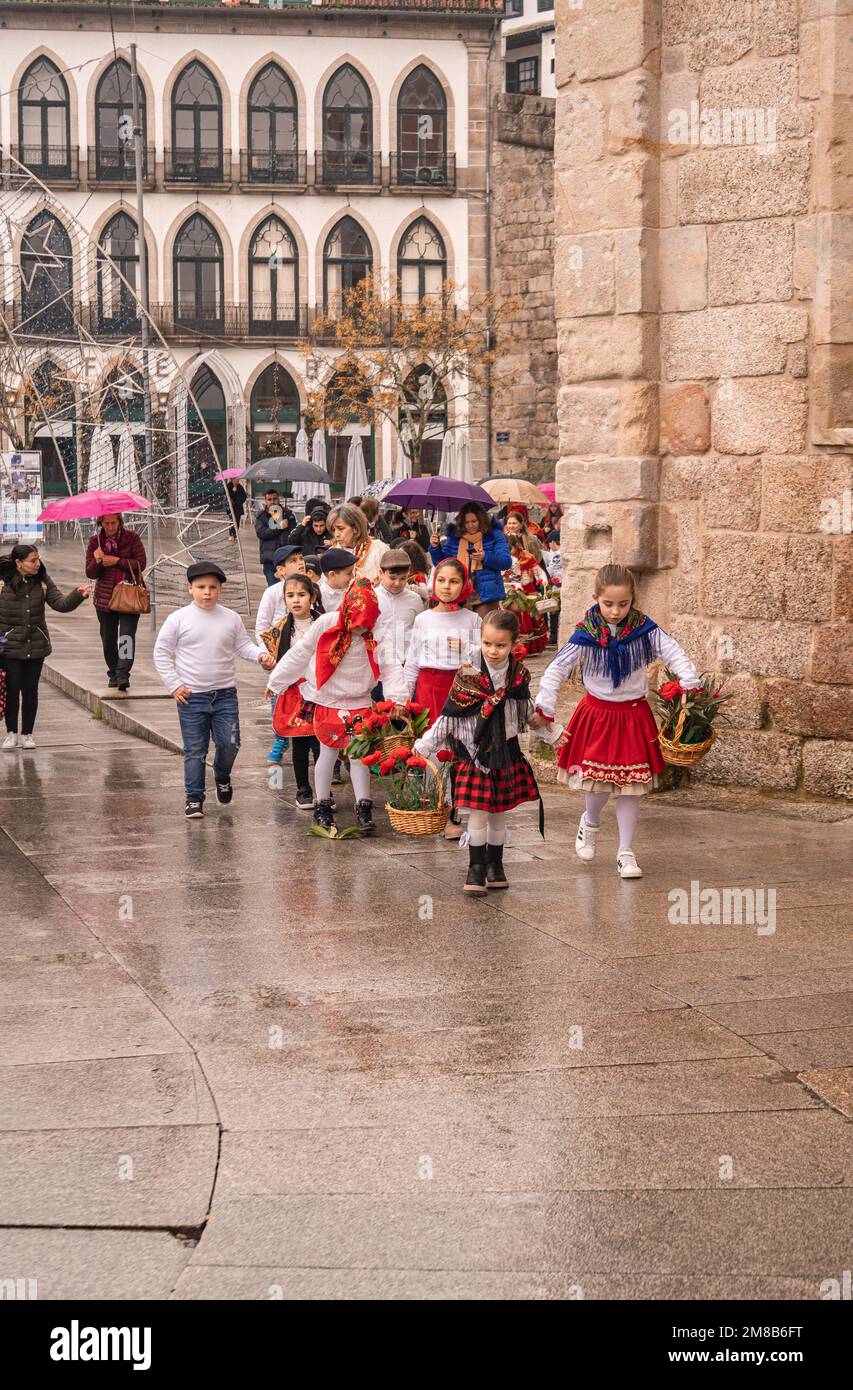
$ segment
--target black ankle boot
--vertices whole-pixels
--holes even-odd
[[[371,833],[375,832],[376,826],[372,816],[373,804],[371,800],[364,799],[356,802],[356,813],[358,826],[365,833]]]
[[[335,822],[331,799],[317,801],[313,816],[314,825],[330,837],[334,837],[337,833],[337,827]]]
[[[484,894],[486,890],[486,845],[475,846],[469,843],[469,868],[464,889],[467,893],[476,894]]]
[[[486,885],[489,889],[504,889],[509,887],[505,873],[502,860],[504,845],[487,845]]]

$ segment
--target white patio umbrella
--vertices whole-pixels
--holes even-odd
[[[455,478],[455,446],[452,432],[448,429],[443,436],[441,459],[438,476],[450,479]]]
[[[140,484],[136,462],[133,438],[129,427],[126,422],[119,435],[115,487],[120,490],[140,492]]]
[[[395,481],[401,481],[412,476],[411,473],[411,460],[403,445],[402,436],[398,434],[397,439],[397,456],[394,477]]]
[[[90,459],[87,490],[113,490],[117,487],[111,437],[104,427],[98,426],[93,433],[90,449]]]
[[[360,434],[352,435],[352,440],[347,457],[347,468],[344,497],[361,496],[368,483],[368,479]]]
[[[455,440],[455,466],[454,477],[461,482],[473,484],[474,480],[470,456],[469,439],[467,431],[463,429],[457,429]]]
[[[296,480],[293,485],[292,498],[293,502],[304,501],[315,494],[315,485],[305,480]],[[301,427],[296,437],[294,457],[300,459],[309,460],[309,442],[307,432]]]
[[[325,434],[323,430],[318,428],[313,435],[312,444],[312,460],[314,464],[327,471],[327,460]],[[313,484],[313,495],[322,499],[331,504],[331,491],[329,483]]]

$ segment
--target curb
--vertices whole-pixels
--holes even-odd
[[[128,712],[123,703],[108,701],[102,703],[98,695],[51,664],[48,659],[43,668],[44,678],[56,688],[101,718],[109,726],[171,752],[183,755],[183,746],[167,736],[157,732]]]

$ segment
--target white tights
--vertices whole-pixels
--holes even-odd
[[[640,797],[621,795],[616,798],[616,816],[620,839],[619,850],[631,850],[638,818]],[[585,796],[585,812],[587,823],[594,828],[599,825],[601,813],[609,798],[610,792],[597,793],[587,792]]]
[[[314,766],[315,791],[317,800],[328,800],[331,795],[332,779],[335,763],[340,755],[340,751],[322,744]],[[370,800],[370,771],[361,761],[351,760],[349,766],[355,801]]]
[[[497,846],[505,844],[506,834],[506,813],[491,814],[481,811],[470,811],[468,818],[468,843],[476,847],[488,844]]]

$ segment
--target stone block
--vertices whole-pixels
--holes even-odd
[[[559,321],[558,338],[560,345],[560,372],[562,384],[619,377],[654,379],[657,356],[657,320],[651,316],[621,315],[612,317],[566,318]]]
[[[762,528],[766,530],[796,532],[821,532],[831,536],[835,513],[843,527],[845,494],[853,487],[853,460],[838,455],[778,456],[764,455],[762,469]]]
[[[622,385],[619,424],[620,452],[626,456],[651,454],[657,451],[659,436],[659,395],[657,383],[630,381]]]
[[[695,500],[700,497],[706,474],[704,461],[695,458],[670,456],[663,461],[661,473],[661,499],[669,501]]]
[[[571,226],[581,233],[654,224],[658,212],[659,194],[657,172],[658,160],[650,156],[639,154],[585,164],[577,168],[561,169],[558,160],[555,182],[556,225]]]
[[[708,396],[703,386],[695,383],[674,388],[664,388],[661,393],[660,439],[662,449],[677,455],[706,452],[710,443],[710,406]]]
[[[801,770],[801,743],[798,738],[770,732],[743,732],[721,727],[717,740],[706,757],[696,770],[696,778],[701,781],[719,782],[771,790],[791,790],[797,786]]]
[[[810,672],[812,681],[823,682],[833,685],[853,685],[853,623],[834,622],[816,627],[813,632]]]
[[[644,0],[584,0],[580,6],[576,0],[556,0],[556,17],[562,40],[557,46],[555,78],[558,89],[576,77],[582,82],[614,76],[640,67],[660,45],[659,7]]]
[[[764,719],[764,703],[760,684],[754,675],[741,672],[726,677],[724,686],[725,692],[733,697],[723,706],[726,718],[735,729],[760,729]]]
[[[656,569],[658,565],[658,515],[656,503],[635,503],[615,505],[612,509],[612,557],[614,562],[642,571]]]
[[[614,458],[596,457],[588,459],[560,459],[556,468],[557,491],[561,503],[573,503],[624,501],[656,501],[658,496],[660,461],[654,457]]]
[[[611,314],[615,306],[615,270],[614,241],[612,233],[574,236],[558,235],[555,240],[554,288],[555,298],[555,312],[558,317],[576,317],[600,314]]]
[[[828,621],[832,615],[832,542],[827,538],[797,536],[788,539],[784,584],[783,605],[784,616],[794,621]]]
[[[802,138],[810,132],[812,125],[812,109],[800,103],[798,87],[798,59],[787,56],[736,67],[713,67],[703,75],[701,105],[703,111],[723,114],[748,111],[764,114],[764,132],[777,141]],[[761,129],[756,122],[756,134]]]
[[[704,610],[711,615],[764,618],[769,621],[783,616],[783,589],[786,573],[787,537],[759,536],[728,532],[715,532],[704,537],[702,563],[702,597]]]
[[[799,25],[798,0],[754,0],[754,41],[756,51],[762,55],[777,55],[798,52]]]
[[[699,521],[698,508],[692,507],[685,507],[679,510],[677,518],[679,565],[682,570],[698,575],[700,570],[702,532]]]
[[[790,376],[796,379],[807,379],[809,372],[808,359],[808,350],[805,343],[789,344],[786,367]]]
[[[680,123],[685,112],[689,114],[693,103],[699,101],[699,77],[694,73],[682,69],[675,72],[662,74],[660,81],[659,110],[659,139],[661,146],[667,145],[670,129]]]
[[[609,98],[607,151],[611,155],[621,156],[636,150],[648,150],[656,145],[659,124],[657,79],[648,71],[637,69],[609,84],[608,93]]]
[[[730,376],[757,376],[784,371],[788,343],[803,340],[807,330],[807,312],[803,309],[774,304],[755,304],[725,308],[715,308],[693,313],[662,315],[660,340],[663,374],[666,380],[684,380]]]
[[[698,671],[719,669],[720,664],[717,656],[718,638],[716,625],[707,618],[678,613],[674,611],[670,621],[669,631],[687,653]]]
[[[677,209],[678,160],[674,158],[663,158],[660,162],[659,224],[661,229],[673,227],[678,222]]]
[[[668,575],[657,571],[652,572],[637,572],[637,589],[638,605],[641,611],[654,615],[654,620],[667,631],[671,614]]]
[[[833,590],[832,616],[837,619],[853,619],[853,536],[846,535],[833,540]]]
[[[659,564],[662,569],[672,568],[678,564],[679,557],[678,542],[678,511],[670,505],[663,504],[658,507],[658,550]],[[681,602],[677,607],[677,611],[691,611],[690,607]]]
[[[605,152],[606,126],[606,113],[603,104],[592,91],[569,88],[558,93],[556,108],[555,143],[554,148],[557,167],[561,169],[580,167],[600,159]]]
[[[716,456],[707,460],[704,474],[703,503],[703,520],[706,527],[745,532],[758,530],[761,511],[761,466],[757,459]]]
[[[707,238],[705,227],[682,227],[672,226],[662,228],[659,233],[659,253],[660,307],[662,312],[674,312],[704,309],[708,301],[707,271],[708,267]]]
[[[712,444],[720,454],[756,454],[768,449],[797,453],[805,447],[808,412],[808,398],[805,383],[777,376],[753,378],[734,378],[725,380],[718,390],[713,404],[712,427]]]
[[[698,576],[686,573],[678,569],[670,572],[670,602],[671,610],[686,614],[692,614],[698,610],[700,589]]]
[[[821,29],[820,22],[801,23],[799,31],[799,94],[802,99],[816,100],[820,95],[821,43]]]
[[[713,664],[715,668],[730,671],[745,671],[764,676],[783,676],[796,679],[805,677],[813,627],[810,623],[768,622],[750,619],[729,619],[717,626],[718,655]]]
[[[750,8],[740,0],[662,0],[662,41],[664,45],[682,44],[710,32],[734,29],[740,24],[748,28],[751,17],[743,13]]]
[[[803,785],[806,791],[816,795],[853,798],[853,742],[825,741],[806,741],[803,748]]]
[[[779,679],[765,682],[764,692],[774,728],[781,732],[816,738],[849,738],[853,730],[853,688],[814,684],[810,682]]]
[[[616,310],[618,314],[648,312],[657,313],[659,302],[659,281],[658,234],[657,230],[646,228],[630,228],[614,232]]]
[[[619,454],[619,422],[621,402],[620,387],[592,387],[570,386],[560,388],[557,400],[561,454],[582,454],[586,453]]]
[[[798,215],[808,213],[809,199],[810,150],[808,141],[783,145],[775,151],[752,146],[730,147],[688,154],[678,161],[678,217],[681,224],[729,222],[738,220]]]
[[[710,304],[716,306],[740,304],[761,301],[783,301],[791,298],[793,291],[792,279],[794,242],[793,223],[785,220],[762,219],[755,221],[717,224],[708,229],[708,288]]]

